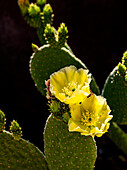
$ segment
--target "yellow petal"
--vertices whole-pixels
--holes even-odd
[[[68,124],[69,128],[69,131],[79,131],[80,133],[80,129],[81,130],[79,126],[76,126],[78,125],[74,123],[72,119],[70,119]]]
[[[85,70],[81,68],[82,69],[78,69],[75,73],[74,82],[78,82],[76,83],[81,87],[87,84],[90,84],[91,79],[91,75],[89,74],[88,76],[88,70]]]
[[[71,97],[66,97],[65,100],[66,105],[67,104],[71,104],[69,105],[82,102],[84,99],[85,98],[89,95],[90,92],[89,90],[89,93],[85,92],[81,90],[76,90],[72,95]]]
[[[91,96],[87,98],[84,99],[82,104],[82,108],[83,106],[84,110],[87,110],[91,111],[91,112],[96,110],[96,107],[97,103],[96,105],[97,101],[96,95],[92,94],[91,95]]]
[[[72,119],[80,122],[81,118],[81,115],[80,104],[76,104],[74,105],[70,105],[71,113],[71,115]]]
[[[77,69],[75,66],[70,66],[68,67],[62,68],[61,71],[62,72],[64,73],[66,77],[66,81],[68,82],[72,82],[73,78],[74,76],[75,78],[75,73]]]
[[[74,123],[72,119],[70,118],[68,123],[69,131],[72,132],[76,131],[77,132],[88,134],[89,133],[85,130],[84,130],[79,126],[75,123]]]

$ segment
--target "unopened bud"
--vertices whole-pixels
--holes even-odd
[[[35,4],[31,3],[28,9],[28,11],[30,16],[34,16],[41,12],[40,7]]]
[[[10,130],[13,135],[14,139],[16,140],[20,140],[20,139],[22,135],[21,127],[19,125],[17,121],[13,120],[11,123]]]
[[[126,69],[125,65],[121,64],[120,62],[117,67],[117,71],[120,75],[124,76],[126,73]]]
[[[127,69],[127,51],[125,51],[122,58],[122,64],[124,64]]]
[[[51,113],[55,114],[57,114],[55,115],[60,114],[61,107],[60,102],[59,102],[56,100],[52,100],[50,104],[50,109]]]
[[[38,46],[37,45],[32,43],[32,48],[34,52],[37,52],[38,50]]]

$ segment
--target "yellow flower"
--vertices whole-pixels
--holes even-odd
[[[52,95],[53,95],[62,102],[66,103],[67,104],[72,104],[82,102],[83,99],[90,94],[89,83],[90,85],[91,78],[91,74],[88,74],[88,70],[81,69],[83,68],[77,70],[75,66],[71,66],[63,68],[62,69],[54,73],[50,76],[50,91]]]
[[[76,104],[70,105],[71,118],[70,118],[68,123],[69,129],[70,132],[74,131],[81,132],[81,135],[91,135],[93,138],[96,134],[97,137],[101,137],[108,129],[110,124],[109,122],[112,118],[113,116],[109,114],[111,110],[107,104],[106,99],[101,96],[97,96],[93,94],[91,94],[91,96],[87,98],[85,98],[81,104]]]

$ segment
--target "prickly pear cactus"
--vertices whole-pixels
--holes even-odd
[[[43,154],[39,149],[28,141],[25,140],[21,138],[21,133],[22,135],[21,129],[18,123],[14,120],[11,124],[10,129],[12,132],[12,133],[9,132],[4,130],[4,128],[0,131],[0,169],[20,169],[18,170],[27,169],[39,169],[48,170],[48,167]],[[0,126],[3,122],[3,126],[2,126],[3,128],[5,124],[5,114],[4,117],[4,122],[3,119],[3,112],[1,112],[0,115]],[[1,122],[1,118],[2,116],[2,120]]]
[[[126,51],[123,55],[122,59],[122,63],[119,63],[113,70],[108,77],[105,83],[102,93],[103,96],[107,98],[108,103],[111,108],[113,116],[111,126],[108,133],[107,134],[110,139],[126,154],[127,154],[127,135],[117,124],[123,125],[127,125],[127,53]]]
[[[65,44],[67,37],[67,27],[66,29],[65,24],[62,23],[59,28],[58,30],[58,34],[53,30],[55,29],[48,24],[47,25],[45,31],[45,37],[48,44],[43,46],[40,48],[36,48],[36,52],[32,55],[30,62],[30,71],[33,79],[39,91],[40,91],[44,96],[46,92],[45,87],[45,81],[43,80],[47,80],[52,73],[58,70],[63,67],[71,65],[75,65],[78,68],[85,68],[86,70],[86,66],[77,58],[66,48],[65,49]],[[91,83],[91,90],[97,94],[99,94],[99,89],[94,79],[94,77]]]
[[[32,144],[30,142],[26,141],[23,139],[21,139],[18,141],[14,139],[11,133],[5,131],[2,133],[0,133],[0,168],[3,169],[24,169],[42,169],[47,170],[48,168],[44,157],[41,151]]]
[[[112,122],[108,133],[107,134],[108,136],[117,146],[118,147],[127,155],[127,134],[114,122]]]
[[[66,28],[63,23],[59,28],[58,33],[53,26],[51,30],[51,26],[53,19],[53,12],[52,8],[50,4],[46,4],[46,0],[37,0],[35,4],[31,3],[30,5],[29,0],[18,0],[18,2],[21,12],[28,24],[33,27],[37,28],[37,33],[42,45],[48,44],[47,45],[37,49],[39,50],[34,54],[33,55],[31,61],[31,73],[36,85],[43,95],[45,95],[44,85],[44,81],[42,83],[42,81],[47,79],[50,74],[55,71],[56,71],[62,67],[67,66],[71,64],[76,66],[78,68],[82,68],[80,67],[86,68],[86,67],[80,60],[75,57],[72,51],[66,42],[67,36],[67,28]],[[91,88],[96,94],[100,94],[99,88],[98,87],[94,79],[94,77],[91,83]]]
[[[46,44],[46,42],[44,36],[43,37],[45,26],[48,24],[52,24],[53,18],[54,14],[53,16],[53,11],[51,6],[49,5],[51,4],[46,4],[46,0],[37,0],[36,3],[30,3],[29,0],[18,0],[18,4],[20,8],[21,12],[24,17],[24,18],[30,26],[36,28],[37,30],[38,37],[42,45]]]
[[[90,136],[81,136],[80,133],[72,133],[68,132],[67,124],[66,124],[62,121],[58,120],[52,115],[50,115],[46,123],[46,125],[44,133],[45,153],[47,162],[50,170],[54,169],[58,170],[61,169],[63,170],[68,169],[72,169],[76,170],[79,169],[92,170],[94,167],[95,161],[97,156],[96,149],[96,145],[94,139]]]
[[[112,111],[113,117],[113,121],[119,124],[127,124],[127,78],[126,80],[127,74],[127,52],[126,52],[123,54],[122,63],[119,63],[113,70],[108,77],[105,83],[104,88],[102,93],[105,98],[107,98],[108,103],[110,106]]]

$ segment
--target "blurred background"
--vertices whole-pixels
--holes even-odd
[[[46,120],[49,115],[47,111],[48,108],[46,100],[36,88],[29,72],[29,60],[33,52],[31,46],[32,42],[40,46],[40,43],[36,33],[36,29],[31,28],[26,22],[22,16],[16,0],[11,1],[9,0],[1,0],[0,3],[0,109],[5,112],[7,120],[6,130],[9,130],[10,123],[13,119],[17,120],[22,128],[23,134],[23,138],[33,143],[43,151],[43,131]],[[121,60],[122,55],[127,49],[127,14],[126,10],[127,2],[120,0],[60,0],[47,0],[47,2],[51,4],[55,15],[53,25],[57,29],[60,23],[64,22],[68,28],[69,34],[68,43],[75,55],[85,63],[94,77],[101,90],[107,77],[112,70]],[[101,138],[97,139],[98,151],[98,158],[96,162],[96,170],[108,169],[117,170],[127,169],[127,156],[121,151],[105,135]]]

